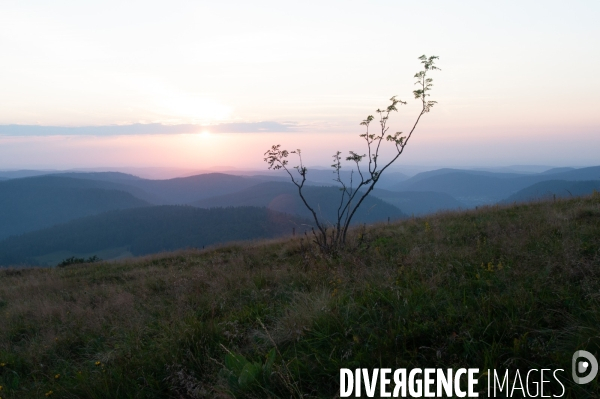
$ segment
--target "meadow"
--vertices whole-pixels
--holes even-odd
[[[353,229],[346,249],[334,254],[321,254],[308,236],[229,244],[204,250],[190,250],[111,262],[51,268],[0,268],[0,398],[333,398],[339,393],[339,368],[479,367],[483,378],[485,369],[562,368],[567,398],[599,397],[599,381],[577,386],[570,378],[572,353],[581,348],[600,356],[600,194],[587,197],[489,207],[434,215]]]

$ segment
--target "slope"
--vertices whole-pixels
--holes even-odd
[[[132,255],[141,255],[185,248],[196,247],[231,241],[272,237],[292,233],[292,228],[307,221],[262,208],[244,207],[239,208],[201,209],[188,206],[156,206],[114,211],[78,219],[60,225],[10,238],[0,242],[0,265],[21,264],[36,264],[44,259],[51,265],[56,265],[57,261],[72,256],[85,257],[95,255],[102,251],[121,249],[113,252],[120,256],[124,251]],[[56,259],[53,254],[58,255],[60,259]]]
[[[142,191],[153,197],[151,203],[159,205],[188,204],[206,198],[235,192],[266,181],[264,177],[239,176],[221,173],[209,173],[179,178],[161,180],[141,179],[128,174],[100,172],[98,173],[69,173],[70,177],[108,181],[115,183],[123,183]],[[273,181],[279,178],[274,176]]]
[[[61,223],[84,216],[95,214],[115,209],[123,209],[146,206],[149,204],[125,191],[126,187],[112,183],[53,176],[40,176],[27,178],[13,179],[0,182],[0,239],[13,235],[35,230]]]
[[[476,388],[484,398],[488,368],[514,377],[517,370],[540,382],[540,369],[554,369],[560,385],[549,371],[544,376],[544,395],[571,398],[597,398],[598,381],[579,386],[571,377],[571,358],[577,349],[599,354],[600,296],[600,195],[588,198],[491,208],[414,219],[353,232],[348,250],[334,256],[322,255],[303,238],[227,246],[212,250],[182,252],[120,262],[41,269],[10,269],[0,272],[0,351],[2,396],[31,399],[52,391],[56,397],[235,398],[332,398],[339,394],[340,368],[452,368],[478,368]]]
[[[418,216],[446,210],[452,210],[462,208],[467,208],[467,206],[448,194],[437,192],[414,192],[406,191],[400,192],[378,189],[374,189],[371,194],[372,195],[399,208],[405,214]]]
[[[394,191],[430,191],[447,193],[470,206],[495,203],[515,193],[520,190],[539,182],[551,180],[567,180],[571,181],[594,180],[600,179],[600,165],[595,167],[583,168],[554,173],[543,173],[524,175],[502,173],[498,174],[489,172],[467,171],[461,170],[457,171],[449,169],[429,172],[415,176],[393,187]]]
[[[214,197],[195,202],[191,205],[204,208],[235,206],[264,206],[276,211],[297,215],[312,220],[312,215],[306,208],[299,196],[297,188],[291,183],[273,182],[259,184],[231,194]],[[303,190],[308,202],[322,219],[334,223],[337,219],[337,213],[340,201],[340,191],[335,187],[306,186]],[[371,223],[385,220],[389,217],[393,219],[407,217],[398,208],[375,197],[369,196],[365,200],[353,218],[353,223]]]
[[[595,191],[600,191],[600,180],[590,181],[577,181],[551,180],[538,183],[521,190],[505,199],[500,202],[507,204],[515,202],[525,202],[537,200],[545,200],[553,198],[563,198],[577,196],[582,196],[591,194]]]

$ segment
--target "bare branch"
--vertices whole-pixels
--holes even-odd
[[[367,153],[362,155],[353,151],[349,151],[349,156],[344,159],[355,164],[361,180],[354,189],[353,184],[353,169],[350,175],[350,188],[343,180],[341,174],[341,152],[337,151],[334,155],[333,172],[336,176],[333,180],[340,184],[341,197],[337,212],[337,221],[328,243],[327,227],[319,220],[315,211],[307,202],[302,191],[306,179],[307,169],[303,164],[300,150],[290,151],[282,150],[279,145],[274,145],[264,155],[269,169],[284,169],[298,189],[299,194],[306,207],[312,214],[319,232],[318,234],[313,230],[315,241],[324,252],[334,250],[345,243],[347,232],[353,217],[360,206],[373,189],[384,171],[394,163],[403,152],[408,142],[412,136],[423,115],[429,112],[436,102],[428,98],[433,85],[433,80],[428,76],[428,72],[440,69],[434,64],[438,57],[422,55],[419,59],[423,69],[415,74],[417,89],[413,91],[414,98],[421,101],[422,108],[408,134],[404,135],[400,131],[393,134],[388,134],[388,122],[392,112],[398,112],[398,106],[408,104],[394,96],[390,98],[390,104],[384,109],[375,110],[379,116],[380,134],[372,134],[369,129],[374,116],[370,115],[359,124],[365,127],[365,133],[358,135],[366,141]],[[379,153],[383,139],[387,142],[393,143],[396,149],[396,154],[380,168]],[[296,180],[288,168],[288,154],[297,154],[299,158],[299,165],[293,167],[298,171],[300,179]],[[365,157],[368,157],[368,174],[366,179],[359,165]]]

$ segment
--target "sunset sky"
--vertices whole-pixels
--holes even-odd
[[[55,1],[0,1],[0,170],[26,168],[148,167],[152,166],[200,169],[221,168],[264,168],[263,153],[273,143],[291,149],[302,148],[308,164],[327,166],[334,151],[363,150],[357,135],[363,132],[359,122],[395,95],[410,103],[391,119],[392,131],[406,131],[420,109],[412,95],[414,75],[420,68],[418,57],[423,54],[440,56],[431,97],[439,103],[427,114],[398,165],[461,166],[465,167],[528,164],[559,166],[587,166],[600,164],[600,3],[596,1],[453,1],[311,1],[295,2],[273,1]],[[112,125],[153,124],[136,130],[116,129]],[[8,125],[32,125],[70,129],[26,129]],[[181,129],[164,129],[161,125],[192,125]]]

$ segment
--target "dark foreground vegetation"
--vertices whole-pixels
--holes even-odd
[[[6,269],[0,271],[0,381],[2,398],[38,398],[46,395],[62,398],[197,398],[336,397],[340,368],[469,367],[521,370],[536,368],[565,369],[560,376],[570,398],[598,397],[598,379],[587,385],[575,385],[570,378],[572,353],[581,348],[600,356],[600,194],[591,197],[491,208],[414,219],[352,231],[348,249],[336,255],[323,256],[304,239],[289,239],[154,256],[113,263],[105,262],[48,269]]]

